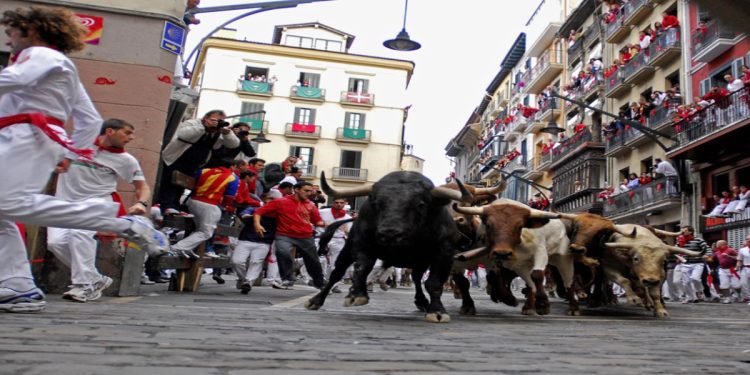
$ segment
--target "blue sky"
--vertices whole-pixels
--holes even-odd
[[[382,42],[395,37],[402,27],[404,6],[404,0],[334,0],[326,2],[304,4],[295,8],[270,11],[253,15],[230,26],[238,29],[238,35],[254,41],[271,42],[274,25],[317,21],[357,36],[349,52],[353,53],[415,61],[416,68],[406,96],[412,105],[406,127],[405,142],[413,145],[415,155],[425,159],[424,173],[437,184],[441,184],[451,169],[443,148],[464,124],[475,107],[480,103],[485,89],[498,71],[500,63],[540,0],[468,0],[458,1],[436,0],[409,0],[406,28],[411,37],[423,45],[420,50],[409,52],[392,51],[383,47]],[[236,11],[199,15],[202,24],[192,26],[188,37],[186,51],[190,51],[208,32],[226,20],[243,12]],[[202,0],[201,7],[243,3],[238,0]]]

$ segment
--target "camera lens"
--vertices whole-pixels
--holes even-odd
[[[220,128],[226,127],[230,125],[227,121],[219,119],[218,121],[217,119],[217,127]]]
[[[239,137],[245,137],[249,135],[250,134],[249,131],[240,131],[238,134]]]

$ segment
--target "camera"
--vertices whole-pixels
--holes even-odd
[[[247,137],[250,133],[249,131],[244,130],[239,132],[238,132],[237,136],[241,138]]]
[[[230,123],[222,119],[218,119],[217,122],[217,128],[223,128],[231,125],[230,124]]]

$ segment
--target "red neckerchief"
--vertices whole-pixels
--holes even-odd
[[[333,217],[336,219],[338,219],[343,217],[346,215],[346,211],[342,209],[340,210],[335,208],[331,208],[331,212]]]
[[[116,153],[124,153],[126,149],[118,147],[106,146],[102,145],[98,137],[96,139],[94,144],[98,147],[99,150],[109,151],[107,152]]]

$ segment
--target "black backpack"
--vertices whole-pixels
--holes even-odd
[[[272,187],[279,184],[284,178],[285,174],[282,168],[280,163],[268,163],[260,174],[259,179],[263,184],[265,188],[264,191],[268,191]]]

